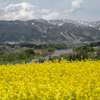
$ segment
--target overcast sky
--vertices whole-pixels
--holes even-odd
[[[100,0],[0,0],[0,20],[26,20],[42,18],[47,20],[62,19],[78,20],[83,21],[100,21]]]

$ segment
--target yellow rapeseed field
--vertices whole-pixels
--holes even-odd
[[[63,59],[59,62],[56,60],[52,62],[50,61],[46,61],[43,63],[36,63],[32,61],[31,63],[16,64],[14,65],[10,64],[4,65],[0,65],[0,100],[100,100],[100,60],[96,60],[94,61],[89,59],[85,61],[75,61],[69,62],[66,60],[62,58]]]

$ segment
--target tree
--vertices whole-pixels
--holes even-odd
[[[72,59],[74,62],[76,59],[76,58],[75,54],[73,54]]]
[[[25,53],[28,57],[31,55],[35,55],[35,54],[34,50],[30,48],[31,49],[27,49],[26,48]]]
[[[26,56],[25,53],[20,53],[16,55],[16,59],[20,59],[18,60],[22,59],[20,60],[27,58],[27,54]]]
[[[72,54],[69,54],[68,59],[70,62],[72,59]]]

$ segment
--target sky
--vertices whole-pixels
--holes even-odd
[[[29,20],[41,18],[47,20],[48,20],[65,19],[81,21],[100,21],[100,0],[0,0],[0,20],[25,20],[23,21]]]

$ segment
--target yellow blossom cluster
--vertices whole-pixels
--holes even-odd
[[[10,64],[4,65],[0,65],[0,100],[100,100],[100,60],[91,60],[89,59],[85,61],[72,61],[70,62],[62,58],[62,59],[59,63],[57,59],[52,62],[50,61],[46,61],[43,63],[36,63],[33,61],[30,63],[16,64],[14,65]]]
[[[93,47],[93,49],[98,49],[100,47]]]

